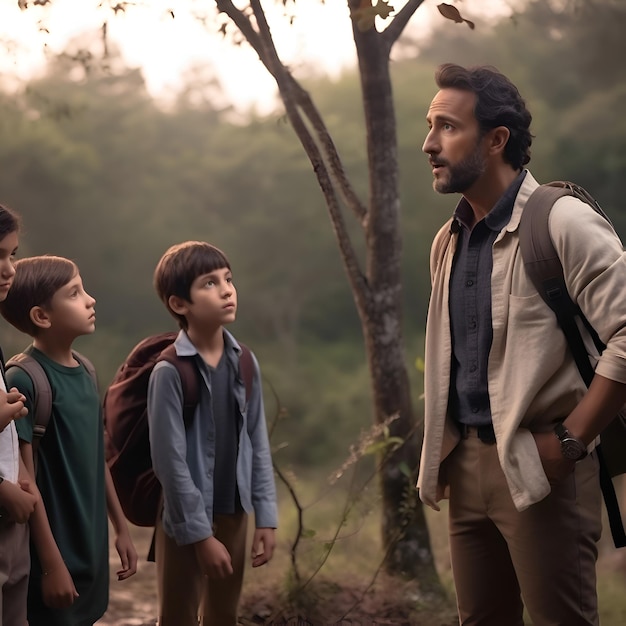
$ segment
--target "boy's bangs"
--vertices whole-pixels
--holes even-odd
[[[194,249],[192,252],[189,265],[192,276],[197,277],[224,268],[231,269],[228,260],[222,252],[215,248],[208,249],[204,247]]]

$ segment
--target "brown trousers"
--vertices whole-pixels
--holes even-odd
[[[449,520],[450,550],[460,623],[464,626],[522,626],[524,604],[534,626],[596,626],[599,622],[597,606],[596,579],[597,542],[601,533],[601,493],[599,483],[597,458],[592,454],[577,464],[574,472],[541,501],[519,513],[514,506],[506,480],[499,463],[496,446],[484,443],[471,433],[457,447],[445,462],[450,485]]]
[[[175,541],[164,533],[160,518],[156,527],[156,554],[157,586],[159,609],[159,626],[236,626],[238,605],[242,587],[245,564],[247,529],[247,516],[244,512],[231,515],[215,515],[214,532],[216,538],[223,543],[230,554],[234,573],[225,579],[210,579],[202,574],[196,556],[194,545],[178,546]]]
[[[0,626],[27,626],[27,599],[30,568],[29,533],[28,524],[18,524],[11,521],[0,526]]]

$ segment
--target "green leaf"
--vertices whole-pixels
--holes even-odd
[[[376,454],[380,452],[384,452],[388,448],[392,446],[395,448],[398,447],[404,443],[404,439],[397,437],[389,437],[371,444],[363,450],[364,455],[371,454]]]
[[[412,474],[410,469],[408,465],[405,461],[402,461],[398,466],[398,468],[401,472],[404,475],[408,478],[411,478]]]

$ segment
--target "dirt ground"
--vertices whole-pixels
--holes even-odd
[[[282,585],[273,587],[267,584],[267,578],[258,577],[245,586],[240,613],[240,626],[266,625],[272,626],[453,626],[457,623],[451,605],[425,609],[415,614],[416,607],[420,605],[419,599],[410,584],[402,585],[395,581],[386,581],[382,577],[373,588],[365,590],[368,581],[342,580],[340,588],[336,583],[320,582],[311,587],[302,605],[298,610],[285,601]],[[149,530],[133,528],[134,540],[140,556],[139,572],[127,581],[117,582],[114,573],[119,563],[117,555],[112,548],[110,567],[112,573],[109,609],[103,618],[97,622],[97,626],[154,626],[156,622],[156,604],[155,565],[145,561],[150,538]]]
[[[272,568],[273,563],[266,569],[247,571],[240,613],[241,626],[367,626],[456,626],[458,622],[451,601],[439,605],[423,601],[413,585],[379,577],[371,589],[366,586],[372,581],[351,579],[347,575],[338,583],[315,579],[298,609],[285,599],[285,576],[281,566]],[[140,566],[137,574],[126,581],[118,582],[114,577],[119,562],[115,549],[111,549],[111,581],[109,610],[96,626],[156,626],[156,602],[155,565],[145,560],[151,535],[149,529],[132,528],[134,540],[140,556]],[[599,570],[614,581],[614,594],[619,597],[615,602],[618,606],[611,607],[611,599],[605,595],[603,621],[609,626],[625,624],[626,610],[623,595],[623,581],[626,576],[626,549],[612,550],[606,548],[600,552]]]

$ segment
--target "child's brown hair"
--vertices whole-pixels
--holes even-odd
[[[224,253],[218,248],[205,242],[193,241],[188,241],[170,247],[164,254],[158,263],[154,273],[154,284],[156,291],[168,310],[178,322],[181,328],[186,329],[188,325],[185,317],[174,312],[170,307],[169,300],[171,296],[176,296],[190,303],[190,293],[192,284],[197,277],[224,268],[231,269],[228,259]]]
[[[50,255],[44,255],[17,260],[15,264],[16,274],[6,299],[0,303],[0,312],[5,319],[17,329],[33,337],[37,335],[39,328],[31,321],[30,313],[33,307],[39,306],[43,308],[50,307],[53,296],[61,288],[70,282],[78,272],[78,268],[74,262],[66,258]]]

